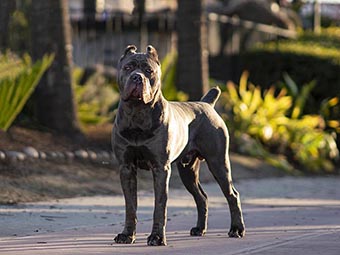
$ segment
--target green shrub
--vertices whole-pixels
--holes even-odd
[[[281,83],[281,87],[287,89],[288,93],[292,98],[294,103],[293,104],[290,115],[292,119],[296,119],[302,116],[308,99],[316,84],[315,81],[306,84],[300,89],[295,82],[291,78],[288,74],[284,73],[283,75],[285,83]],[[333,119],[334,116],[339,116],[336,111],[338,110],[339,102],[339,97],[334,97],[332,98],[328,98],[322,101],[319,107],[318,115],[319,113],[325,122],[325,127],[329,130],[331,130],[339,134],[340,134],[340,120]]]
[[[166,55],[162,61],[161,65],[162,75],[162,90],[164,97],[168,100],[181,101],[185,101],[188,99],[188,95],[181,91],[177,91],[175,83],[176,83],[176,75],[177,57],[177,53],[176,51],[172,51]]]
[[[275,42],[270,42],[255,46],[253,49],[241,55],[241,70],[245,70],[249,71],[250,75],[249,79],[256,84],[261,84],[262,89],[277,85],[279,81],[283,79],[283,73],[288,73],[300,88],[314,79],[316,84],[307,103],[306,109],[308,109],[307,113],[317,112],[319,110],[314,106],[319,106],[322,101],[327,98],[340,97],[340,37],[340,32],[339,28],[330,28],[323,31],[320,35],[316,35],[309,32],[302,33],[297,40],[282,40]]]
[[[298,41],[302,43],[312,43],[328,48],[335,48],[339,49],[340,45],[340,27],[330,27],[328,28],[323,28],[320,34],[316,35],[316,34],[310,31],[308,31],[304,32],[299,35]]]
[[[112,122],[114,115],[114,109],[115,109],[119,99],[119,94],[114,88],[114,84],[110,83],[103,75],[97,72],[90,76],[84,85],[80,85],[79,82],[83,74],[84,70],[80,68],[75,68],[73,71],[73,79],[74,83],[73,87],[75,92],[75,98],[77,107],[77,111],[80,122],[84,125],[95,124],[99,124],[108,122]]]
[[[269,162],[288,171],[295,171],[296,166],[315,172],[322,171],[329,171],[333,170],[333,160],[338,158],[339,152],[335,140],[336,136],[335,132],[329,133],[325,131],[325,120],[322,115],[302,115],[301,107],[303,107],[303,98],[308,96],[307,92],[301,94],[294,100],[293,96],[287,95],[287,89],[282,89],[278,91],[273,87],[262,93],[261,87],[248,83],[248,75],[246,72],[242,75],[238,88],[233,82],[228,82],[226,90],[222,94],[228,114],[226,118],[226,122],[231,129],[237,144],[240,150],[251,155],[261,157],[265,159]]]
[[[0,55],[0,128],[6,131],[15,119],[18,114],[20,113],[28,99],[33,92],[43,74],[53,62],[54,55],[44,56],[42,60],[32,64],[29,56],[27,54],[22,60],[9,53],[5,55]]]
[[[27,66],[31,65],[31,60],[29,56],[28,55],[24,55],[22,59],[21,59],[10,51],[7,51],[3,56],[0,52],[0,79],[2,80],[6,78],[13,78],[17,77],[19,73],[23,71],[26,67]]]

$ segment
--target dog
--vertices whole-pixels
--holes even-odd
[[[199,166],[202,159],[206,160],[209,169],[215,178],[228,202],[231,216],[231,225],[228,236],[237,238],[245,236],[245,230],[240,201],[239,194],[233,185],[228,150],[229,137],[227,127],[222,119],[215,110],[214,106],[221,92],[218,87],[211,89],[199,102],[169,102],[163,96],[161,90],[161,70],[157,52],[153,46],[147,46],[145,53],[137,52],[136,46],[130,45],[125,50],[118,63],[117,81],[120,93],[120,99],[112,134],[112,147],[118,161],[122,188],[124,195],[126,212],[124,230],[114,238],[115,243],[135,243],[137,216],[136,218],[137,202],[137,169],[151,170],[153,177],[155,199],[152,230],[147,239],[147,244],[153,246],[166,245],[166,233],[168,188],[172,162],[176,163],[182,181],[195,200],[198,214],[196,226],[191,229],[190,234],[194,236],[203,236],[207,230],[208,206],[207,196],[199,183]]]

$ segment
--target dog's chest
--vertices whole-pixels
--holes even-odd
[[[134,128],[132,129],[126,129],[121,132],[122,137],[123,137],[135,145],[140,145],[138,144],[143,143],[147,140],[150,140],[154,135],[153,130],[144,131],[139,128]]]
[[[146,170],[150,170],[156,167],[157,167],[157,162],[155,158],[155,155],[145,146],[128,146],[125,151],[124,156],[124,161],[129,164],[131,164],[140,169]]]

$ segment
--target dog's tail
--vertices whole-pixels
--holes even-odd
[[[212,106],[214,107],[221,93],[221,92],[220,88],[216,86],[216,87],[211,88],[201,99],[202,103],[203,102],[209,103]]]

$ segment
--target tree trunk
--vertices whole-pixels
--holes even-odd
[[[84,9],[85,19],[93,24],[95,23],[96,13],[96,0],[83,0]]]
[[[9,47],[9,25],[10,17],[12,13],[15,9],[15,1],[11,0],[1,0],[0,3],[0,52],[7,50],[5,49]]]
[[[51,53],[55,53],[55,59],[52,65],[41,80],[35,92],[35,103],[36,101],[35,113],[37,120],[43,125],[54,130],[64,133],[69,134],[79,133],[79,130],[73,98],[73,93],[71,83],[72,59],[71,29],[70,25],[67,0],[56,0],[50,1],[32,0],[31,28],[32,46],[32,55],[34,60],[40,59],[44,54]]]
[[[177,81],[177,89],[183,91],[189,95],[190,100],[199,100],[209,87],[208,75],[208,57],[207,42],[206,19],[203,10],[203,4],[204,0],[177,0],[178,5],[177,20],[178,50]]]
[[[145,50],[147,41],[147,33],[148,33],[145,21],[145,0],[134,0],[134,8],[132,13],[133,15],[138,28],[139,38],[138,47],[140,51],[141,51]]]

